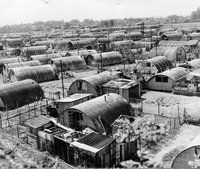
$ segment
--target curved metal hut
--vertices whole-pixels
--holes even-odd
[[[153,76],[149,79],[148,80],[147,84],[147,88],[151,90],[165,91],[172,92],[174,86],[176,82],[179,78],[183,77],[190,72],[185,68],[181,67],[175,67],[175,68],[167,70],[161,73],[159,73]]]
[[[20,62],[20,58],[7,58],[5,59],[0,59],[0,71],[1,75],[3,72],[3,68],[5,64],[11,63],[15,63]]]
[[[122,55],[118,52],[114,51],[116,52],[104,52],[100,54],[101,53],[94,54],[92,55],[88,55],[85,59],[88,66],[89,65],[98,66],[102,64],[104,66],[112,65],[117,64],[118,64],[122,63],[123,59]]]
[[[70,39],[65,39],[67,40],[58,40],[53,42],[53,48],[56,50],[68,50],[68,44],[70,41]]]
[[[0,109],[3,110],[12,110],[23,106],[27,104],[33,103],[33,102],[41,100],[44,96],[42,88],[38,85],[38,83],[32,80],[28,79],[23,81],[13,83],[2,85],[0,87]]]
[[[115,41],[110,43],[110,48],[114,50],[119,50],[125,48],[123,47],[131,48],[131,49],[135,47],[136,47],[136,45],[133,40],[125,40],[121,41]]]
[[[63,113],[67,113],[71,115],[71,119],[69,119],[69,127],[79,130],[81,130],[87,127],[89,127],[96,131],[100,133],[104,133],[105,132],[108,134],[112,133],[111,132],[111,124],[121,115],[131,115],[130,108],[131,107],[129,103],[121,96],[117,94],[113,93],[110,93],[82,103],[77,105],[70,108],[65,112]]]
[[[166,32],[161,35],[161,39],[164,40],[171,40],[180,41],[181,40],[183,35],[182,32],[178,31],[173,31],[175,32]]]
[[[45,82],[58,79],[58,76],[54,70],[51,65],[39,65],[41,66],[26,67],[22,67],[14,68],[10,69],[9,76],[9,77],[12,82],[21,81],[26,79],[30,79],[34,80],[39,83]]]
[[[102,73],[86,77],[75,80],[70,86],[68,91],[70,94],[79,93],[89,93],[96,97],[102,94],[102,85],[106,83],[111,80],[115,79],[119,77],[117,73],[115,72],[102,72]]]
[[[181,169],[196,168],[200,168],[200,135],[198,135],[190,144],[177,155],[173,161],[171,168],[177,169]]]
[[[88,38],[79,40],[75,41],[70,41],[68,44],[68,49],[70,50],[84,48],[90,49],[89,48],[91,49],[94,48],[94,44],[96,43],[96,38]]]
[[[12,63],[4,64],[3,69],[3,75],[7,77],[8,77],[9,72],[11,68],[22,67],[27,66],[31,66],[29,67],[33,66],[37,66],[41,65],[40,61],[36,60],[32,61],[22,62]]]
[[[85,59],[83,59],[79,56],[71,56],[67,57],[57,58],[51,60],[52,67],[53,65],[60,73],[61,69],[61,65],[62,67],[62,71],[73,70],[79,70],[84,69],[86,68],[86,64],[84,60]]]
[[[12,39],[6,39],[6,42],[7,46],[11,47],[15,47],[13,48],[17,47],[21,47],[23,44],[23,40],[20,38],[16,38]]]
[[[81,56],[85,58],[86,57],[89,55],[96,54],[97,52],[97,51],[93,49],[91,50],[75,50],[66,52],[65,56]]]
[[[53,54],[48,54],[36,55],[30,56],[30,60],[39,60],[43,65],[47,64],[50,64],[51,63],[51,59],[64,57],[64,54],[60,53],[51,53]]]
[[[138,72],[150,74],[155,74],[165,71],[167,69],[171,69],[173,66],[172,62],[168,60],[165,56],[158,56],[153,58],[145,60],[139,62],[136,68],[135,68]]]
[[[23,47],[22,50],[23,55],[28,58],[32,55],[36,55],[45,54],[47,50],[48,49],[46,45],[41,45],[43,46],[37,46]]]

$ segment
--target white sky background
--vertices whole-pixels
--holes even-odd
[[[35,21],[60,20],[69,21],[72,19],[78,19],[82,21],[87,18],[97,20],[106,19],[110,19],[121,18],[119,19],[134,17],[163,17],[174,14],[183,16],[190,15],[192,11],[197,10],[198,7],[200,7],[200,0],[0,0],[0,15],[1,17],[0,26],[11,24],[31,23]]]

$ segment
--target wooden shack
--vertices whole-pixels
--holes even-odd
[[[27,120],[25,124],[26,128],[27,142],[32,145],[36,148],[38,148],[39,143],[38,132],[45,129],[45,128],[49,128],[49,127],[53,126],[53,122],[48,118],[45,116],[39,115],[41,116],[36,117],[32,119]]]
[[[67,113],[64,113],[67,109],[83,102],[90,100],[92,95],[90,94],[78,93],[74,93],[76,94],[71,95],[68,97],[63,98],[59,100],[56,100],[54,103],[54,104],[56,107],[56,108],[58,115],[58,122],[63,125],[65,126],[69,126],[69,118]]]

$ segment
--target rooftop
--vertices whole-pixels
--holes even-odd
[[[108,87],[117,88],[127,86],[132,86],[134,83],[134,85],[139,83],[132,80],[124,79],[115,79],[117,80],[112,80],[108,82],[103,85],[104,87]]]
[[[84,98],[92,95],[93,94],[89,94],[85,93],[87,94],[79,93],[78,93],[71,95],[71,96],[60,99],[55,101],[57,103],[64,103],[73,102]]]

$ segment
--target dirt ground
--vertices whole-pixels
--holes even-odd
[[[14,168],[65,168],[69,168],[68,165],[57,159],[52,157],[48,154],[40,152],[36,150],[25,144],[16,138],[1,132],[0,135],[0,169],[2,165],[8,167],[12,166]],[[190,115],[194,117],[200,117],[199,111],[200,107],[199,103],[200,101],[200,97],[192,96],[187,96],[177,95],[170,93],[158,92],[152,91],[148,91],[141,97],[145,99],[143,102],[143,108],[144,112],[156,114],[158,113],[158,101],[160,105],[160,109],[159,113],[168,116],[173,117],[177,117],[179,112],[182,117],[185,108],[186,112]],[[178,129],[167,135],[151,149],[145,150],[146,155],[150,160],[150,162],[156,166],[165,167],[170,168],[172,162],[176,155],[188,145],[196,136],[200,134],[200,127],[191,125],[184,124]],[[65,76],[64,81],[65,92],[65,96],[67,96],[67,91],[71,83],[75,80],[79,78],[89,76],[97,73],[97,70],[85,70],[87,71],[70,72],[71,77]],[[40,85],[47,94],[53,92],[61,91],[61,99],[62,97],[62,83],[61,79],[49,82],[41,83]],[[12,152],[11,150],[15,147],[19,142],[19,146]],[[142,106],[140,104],[133,106]],[[7,151],[11,153],[6,154]]]

